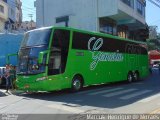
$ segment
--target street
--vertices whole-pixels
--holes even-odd
[[[37,93],[27,94],[21,92],[9,95],[4,93],[5,90],[1,90],[0,97],[0,114],[6,113],[13,114],[75,114],[92,113],[99,114],[97,113],[103,114],[101,113],[114,114],[153,114],[160,113],[160,75],[158,69],[153,69],[153,74],[147,78],[140,81],[131,83],[131,84],[124,82],[117,83],[97,86],[93,86],[85,88],[81,91],[77,93],[73,93],[68,90],[61,91],[49,93]]]

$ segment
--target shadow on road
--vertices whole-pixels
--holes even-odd
[[[0,91],[0,97],[8,96],[4,93],[4,92]]]
[[[74,105],[72,104],[79,106],[89,106],[105,108],[116,108],[137,102],[138,101],[157,94],[160,93],[160,76],[159,72],[155,69],[153,69],[153,73],[147,78],[143,80],[129,84],[125,82],[110,84],[97,86],[93,86],[85,88],[80,92],[76,93],[73,93],[68,90],[61,91],[48,93],[39,93],[25,94],[21,94],[22,96],[33,99],[39,99],[49,101],[59,102],[63,102],[66,105]],[[115,88],[122,88],[122,92],[123,91],[130,89],[135,89],[136,91],[136,95],[138,92],[149,91],[144,94],[142,94],[138,96],[136,96],[130,99],[121,99],[121,97],[132,94],[134,94],[135,91],[126,92],[126,93],[113,96],[109,97],[103,97],[104,93],[102,94],[92,95],[89,93],[93,93],[99,91],[110,89],[114,89]]]

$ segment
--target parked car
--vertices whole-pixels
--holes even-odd
[[[159,64],[153,64],[154,69],[155,68],[158,68],[159,66]]]
[[[0,87],[2,87],[6,85],[6,79],[4,75],[5,75],[5,67],[0,67]]]

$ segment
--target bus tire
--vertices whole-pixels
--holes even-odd
[[[134,80],[137,81],[139,80],[139,72],[137,70],[134,74]]]
[[[72,85],[72,90],[73,92],[77,92],[77,91],[81,90],[81,89],[83,86],[83,80],[81,76],[76,76],[73,78]]]
[[[131,72],[129,72],[127,76],[127,82],[129,83],[133,82],[134,77],[133,79],[133,73]]]

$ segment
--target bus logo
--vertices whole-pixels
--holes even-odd
[[[102,38],[95,39],[97,38],[95,37],[91,37],[88,42],[88,51],[89,49],[92,54],[92,58],[93,60],[90,65],[90,70],[94,70],[97,66],[99,62],[122,62],[124,58],[122,53],[121,52],[120,54],[118,49],[117,52],[109,53],[105,52],[101,52],[99,51],[100,49],[103,45],[103,43],[104,43]],[[97,52],[98,51],[100,52]]]

